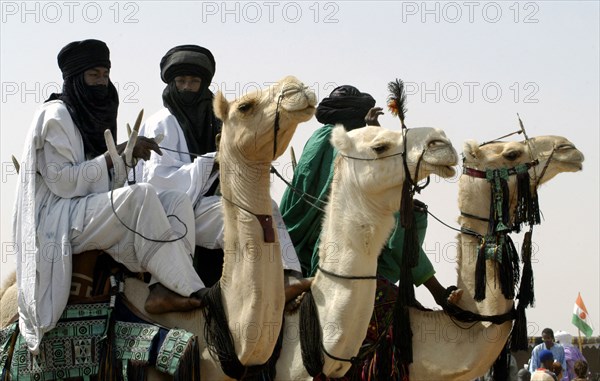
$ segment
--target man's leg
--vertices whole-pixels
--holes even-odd
[[[155,313],[196,308],[200,306],[199,300],[188,298],[193,294],[205,286],[193,269],[191,255],[195,242],[194,236],[189,231],[193,230],[194,220],[190,200],[183,194],[165,196],[163,202],[169,205],[170,214],[177,216],[168,218],[162,204],[153,187],[146,184],[137,184],[131,187],[114,190],[114,207],[118,216],[127,227],[120,222],[115,215],[110,204],[110,193],[85,197],[85,219],[82,231],[74,231],[72,241],[74,254],[93,248],[97,248],[105,251],[118,261],[133,271],[148,271],[153,275],[154,279],[162,284],[153,288],[152,293],[157,295],[149,312]],[[167,291],[160,288],[170,289],[170,294],[166,292],[158,293],[154,291],[158,287],[158,291]],[[184,234],[187,225],[188,234]]]
[[[201,203],[194,208],[195,228],[195,233],[196,245],[210,249],[222,249],[224,238],[224,220],[221,197],[219,196],[211,196],[202,198]]]

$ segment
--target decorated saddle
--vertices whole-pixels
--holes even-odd
[[[109,301],[96,301],[104,299],[101,295],[88,295],[87,303],[81,301],[86,300],[81,293],[74,295],[79,304],[68,304],[56,327],[45,335],[40,346],[40,354],[34,355],[28,351],[25,341],[19,333],[17,321],[0,331],[0,380],[131,380],[145,380],[148,367],[153,366],[157,370],[173,376],[175,380],[198,380],[200,376],[200,357],[197,339],[193,334],[181,329],[169,329],[144,320],[133,313],[119,294],[119,288],[113,278],[111,290],[113,295]],[[83,287],[76,286],[80,291],[92,286]]]

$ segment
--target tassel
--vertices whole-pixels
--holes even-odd
[[[390,379],[394,365],[394,352],[395,350],[393,342],[393,329],[391,326],[384,339],[381,343],[375,354],[370,368],[371,370],[370,374],[372,379],[379,380]]]
[[[510,290],[509,282],[512,280],[512,274],[511,270],[510,263],[509,251],[504,236],[501,236],[499,240],[499,246],[498,248],[500,256],[496,264],[499,270],[500,287],[503,295],[508,299],[512,299]]]
[[[511,335],[510,345],[512,349],[517,351],[520,350],[528,351],[527,322],[525,308],[520,302],[516,310],[516,315]]]
[[[515,228],[517,233],[520,232],[521,225],[527,221],[530,211],[531,190],[529,173],[525,170],[525,172],[518,170],[517,177],[517,205],[515,213]]]
[[[206,305],[202,311],[205,321],[204,330],[204,334],[209,352],[214,358],[218,358],[224,373],[231,378],[238,379],[245,373],[245,368],[240,362],[236,354],[232,336],[228,326],[226,316],[221,297],[220,283],[218,282],[210,288],[208,292],[203,298],[203,303]]]
[[[98,380],[117,381],[121,381],[123,378],[121,363],[116,358],[114,338],[115,340],[114,327],[116,322],[112,308],[107,319],[107,328],[105,334],[101,340],[101,352],[99,360]]]
[[[529,222],[530,226],[540,224],[541,222],[541,215],[539,205],[539,198],[538,196],[537,189],[534,189],[534,191],[531,197],[530,201],[528,222]]]
[[[143,381],[147,380],[147,373],[146,371],[148,366],[148,362],[144,361],[129,360],[126,366],[126,370],[127,380]]]
[[[406,229],[410,228],[412,226],[414,217],[412,184],[410,182],[407,178],[404,179],[402,190],[402,194],[400,212],[400,218],[401,226]]]
[[[404,232],[404,238],[400,272],[398,293],[396,302],[394,306],[392,326],[392,340],[390,352],[398,359],[391,364],[391,368],[385,367],[385,372],[381,374],[387,378],[391,376],[389,372],[395,369],[404,366],[408,369],[408,365],[413,362],[412,339],[412,332],[410,324],[409,306],[415,305],[415,296],[411,269],[418,264],[419,245],[418,236],[415,228],[416,224],[414,220],[415,216],[411,209],[412,220]],[[413,205],[412,200],[408,207],[412,209]]]
[[[512,240],[509,235],[505,235],[500,238],[499,249],[501,253],[501,259],[498,265],[500,269],[500,279],[502,294],[508,299],[513,299],[514,297],[515,285],[517,284],[519,277],[519,265],[518,256],[516,252],[516,249]]]
[[[481,302],[485,299],[486,289],[486,256],[487,236],[480,245],[478,252],[476,264],[475,279],[475,293],[474,298],[477,302]]]
[[[518,298],[521,305],[521,302],[524,307],[533,306],[535,301],[534,294],[534,279],[531,261],[532,249],[532,226],[529,231],[525,233],[521,253],[522,257],[523,269]]]
[[[531,189],[530,178],[527,166],[517,167],[517,191],[518,195],[517,200],[517,207],[515,217],[515,227],[519,233],[521,223],[522,224],[528,223],[530,226],[538,224],[541,222],[538,197],[537,188]]]
[[[507,345],[505,345],[495,362],[493,366],[493,380],[509,380],[508,373],[509,373],[510,357],[509,350]]]
[[[528,306],[533,306],[534,302],[534,282],[531,261],[531,254],[532,226],[530,226],[530,230],[525,233],[524,239],[521,252],[522,258],[523,268],[518,295],[519,303],[516,310],[517,314],[511,336],[511,348],[518,350],[528,350],[527,326],[526,313],[525,311]]]
[[[500,170],[501,175],[499,179],[502,200],[501,201],[502,213],[501,217],[502,225],[497,229],[500,231],[510,230],[509,225],[509,217],[510,219],[509,206],[510,194],[508,184],[508,174],[504,168]],[[500,230],[504,228],[506,230]]]
[[[184,351],[182,356],[181,356],[179,368],[175,372],[173,376],[173,381],[200,380],[200,352],[196,337],[193,337],[188,344]],[[138,380],[138,378],[129,378],[133,380]]]
[[[299,330],[301,349],[302,360],[305,367],[310,376],[314,377],[322,372],[324,361],[323,351],[321,349],[322,338],[320,325],[318,317],[318,312],[311,292],[307,291],[304,295],[300,307],[300,323]]]

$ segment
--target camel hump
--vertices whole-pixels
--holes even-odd
[[[15,284],[16,284],[16,271],[12,271],[2,284],[0,288],[0,300],[4,294],[7,290],[9,288]]]

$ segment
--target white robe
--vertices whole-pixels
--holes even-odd
[[[208,153],[198,157],[192,162],[188,153],[188,149],[184,133],[177,120],[167,108],[163,108],[146,120],[140,131],[140,136],[155,137],[162,133],[164,137],[159,146],[180,152],[162,150],[162,156],[152,152],[150,159],[139,163],[136,168],[136,180],[151,183],[159,192],[170,189],[176,189],[187,194],[190,198],[194,207],[196,226],[196,241],[198,245],[212,249],[223,247],[223,228],[224,224],[220,196],[204,196],[217,178],[218,173],[211,174],[214,163],[215,153]],[[278,233],[282,253],[283,269],[294,270],[301,274],[301,266],[277,204],[273,200],[273,217]]]
[[[103,155],[86,161],[81,136],[62,101],[52,101],[44,104],[35,115],[26,142],[21,164],[13,222],[13,235],[17,257],[17,274],[19,317],[19,328],[32,352],[37,353],[42,336],[55,326],[67,303],[71,283],[72,254],[95,248],[106,251],[133,271],[148,270],[168,288],[186,297],[204,286],[195,272],[190,270],[195,236],[190,228],[185,236],[185,227],[177,221],[170,221],[165,212],[177,215],[185,225],[192,226],[194,220],[189,199],[181,193],[171,192],[159,197],[150,185],[138,185],[113,191],[114,207],[125,224],[147,237],[162,240],[184,237],[172,243],[151,242],[124,228],[114,215],[110,201],[110,175]]]

